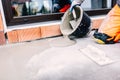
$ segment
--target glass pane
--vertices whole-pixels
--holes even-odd
[[[65,12],[70,6],[71,2],[71,0],[65,0],[67,1],[61,0],[11,0],[12,8],[14,15],[15,16],[20,16],[33,15],[48,14],[61,12]]]
[[[111,8],[111,1],[113,0],[85,0],[81,6],[86,10],[91,10],[98,9]]]
[[[66,11],[70,6],[70,5],[73,0],[11,0],[12,8],[12,9],[14,16],[20,16],[35,15],[40,15],[49,14],[58,13],[62,13]],[[105,8],[111,8],[111,0],[85,0],[81,6],[86,10],[102,9]]]

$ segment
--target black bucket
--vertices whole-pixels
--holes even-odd
[[[85,13],[81,7],[82,6],[76,6],[73,8],[73,12],[70,12],[69,8],[64,14],[62,18],[62,23],[61,21],[60,29],[63,35],[69,36],[73,36],[77,38],[83,37],[87,35],[89,33],[91,24],[91,20],[89,16]]]

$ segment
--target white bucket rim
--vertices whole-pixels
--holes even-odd
[[[65,32],[64,31],[62,28],[63,27],[62,24],[65,20],[63,20],[67,17],[65,16],[70,13],[70,12],[69,8],[64,14],[62,18],[61,24],[60,27],[61,32],[63,35],[67,35],[67,36],[73,33],[73,31],[74,33],[76,29],[77,29],[81,22],[83,17],[83,8],[82,10],[81,6],[74,6],[80,9],[80,16],[78,20],[77,21],[76,27],[77,25],[77,27],[72,30],[72,31],[67,33]]]

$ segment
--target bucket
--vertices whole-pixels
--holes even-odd
[[[73,11],[71,13],[69,9],[65,12],[62,18],[61,24],[60,25],[60,29],[62,34],[68,36],[73,36],[77,38],[83,37],[87,35],[88,32],[89,34],[91,24],[91,20],[89,16],[85,13],[81,7],[82,6],[75,6],[73,9]]]

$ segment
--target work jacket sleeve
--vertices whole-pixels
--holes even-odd
[[[77,1],[76,2],[81,4],[84,0],[75,0],[73,1]]]

